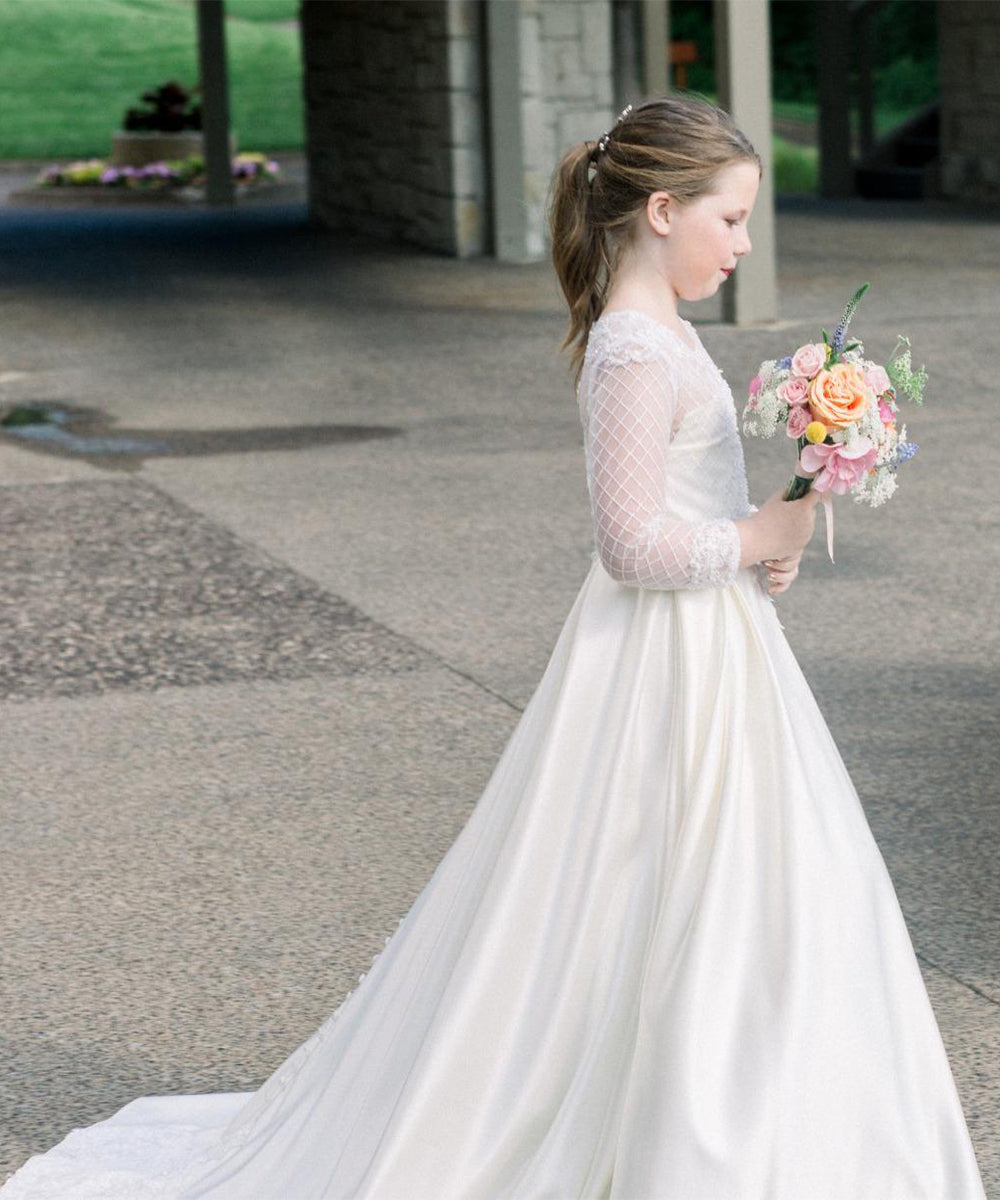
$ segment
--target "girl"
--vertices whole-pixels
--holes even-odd
[[[552,256],[567,301],[595,537],[594,558],[539,683],[468,822],[358,989],[255,1093],[142,1098],[31,1161],[2,1190],[3,1200],[167,1197],[210,1200],[986,1200],[956,1089],[894,890],[854,788],[757,575],[763,562],[772,596],[790,586],[814,524],[815,496],[750,506],[732,395],[676,303],[711,296],[750,248],[748,229],[761,161],[724,113],[700,100],[674,94],[627,110],[603,139],[568,150],[554,176],[551,216]]]

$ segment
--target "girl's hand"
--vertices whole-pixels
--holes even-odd
[[[775,595],[787,590],[799,573],[799,566],[802,556],[801,550],[795,554],[784,558],[763,560],[763,565],[767,571],[768,585],[767,590],[769,595]]]
[[[783,489],[774,493],[757,512],[735,522],[741,541],[740,567],[744,567],[755,563],[776,560],[797,559],[813,534],[815,523],[815,506],[820,497],[814,488],[801,498],[786,502]]]

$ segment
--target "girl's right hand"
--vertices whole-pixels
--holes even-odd
[[[790,558],[800,554],[811,538],[815,527],[815,507],[821,496],[813,488],[799,500],[785,501],[783,488],[769,497],[760,509],[749,517],[736,522],[741,538],[741,567],[770,559]]]

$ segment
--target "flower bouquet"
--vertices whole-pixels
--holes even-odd
[[[897,467],[915,454],[918,446],[906,440],[906,425],[897,425],[899,396],[921,405],[927,376],[925,369],[912,370],[910,340],[901,335],[885,366],[866,358],[861,340],[845,341],[854,310],[870,286],[865,282],[850,300],[832,338],[822,329],[822,342],[802,344],[790,357],[763,362],[752,379],[742,418],[744,435],[770,438],[783,423],[787,435],[797,441],[798,466],[785,494],[785,500],[799,499],[813,487],[822,494],[827,517],[828,547],[832,561],[832,513],[828,494],[851,492],[856,502],[866,502],[875,508],[895,493]]]

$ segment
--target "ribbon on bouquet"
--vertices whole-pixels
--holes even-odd
[[[822,492],[820,499],[824,512],[824,520],[828,553],[831,563],[835,562],[833,550],[834,542],[834,518],[832,497],[829,492]]]
[[[816,489],[819,493],[820,502],[823,507],[827,549],[831,564],[834,560],[834,517],[832,496],[829,491]],[[796,468],[790,491],[797,493],[792,497],[786,493],[786,498],[799,498],[807,493],[810,488],[804,485],[813,483],[818,472],[804,472],[800,465]],[[796,481],[799,481],[799,486],[795,487]]]

